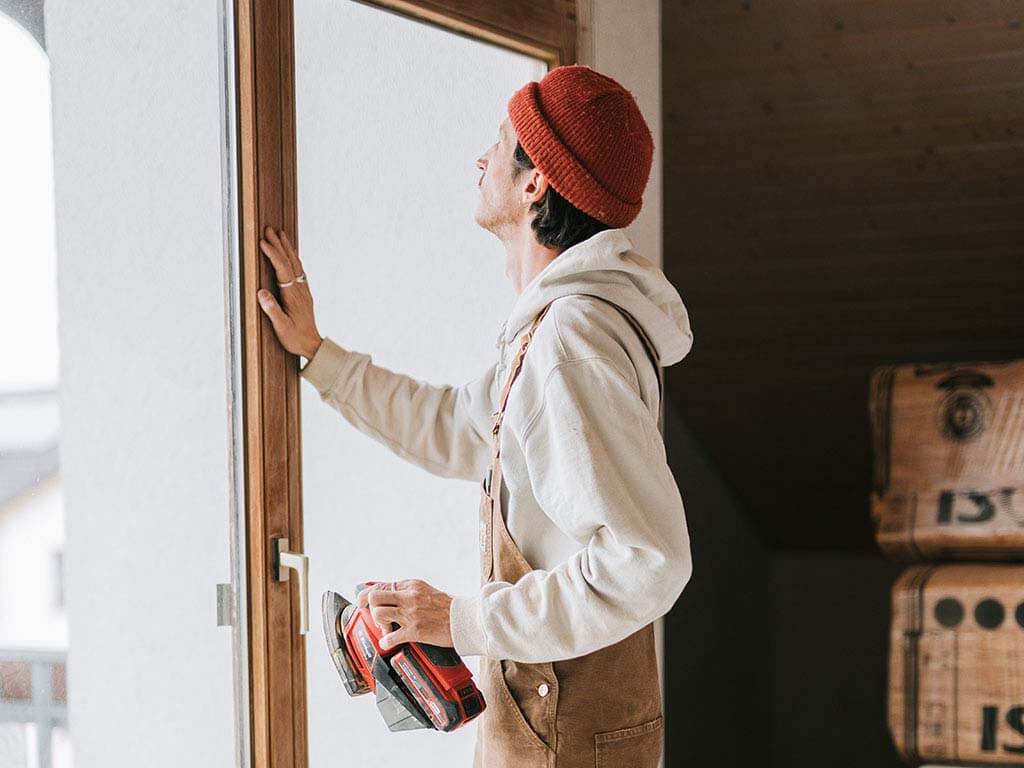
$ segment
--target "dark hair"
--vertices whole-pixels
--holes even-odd
[[[541,200],[533,203],[530,209],[536,214],[530,223],[539,244],[562,251],[610,227],[577,208],[569,202],[549,184],[546,194]],[[535,168],[534,164],[518,141],[513,156],[514,176],[518,177],[522,171]]]

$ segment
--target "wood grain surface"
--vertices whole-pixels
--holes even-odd
[[[897,579],[892,589],[892,623],[890,647],[888,716],[890,733],[904,759],[1020,765],[1024,760],[1024,564],[949,564],[912,566]]]
[[[773,2],[683,0],[663,3],[664,179],[665,269],[688,306],[694,332],[694,349],[682,363],[666,371],[672,401],[755,522],[761,538],[773,548],[875,549],[870,514],[871,442],[866,407],[869,373],[880,364],[1024,358],[1024,8],[1015,0],[929,2],[878,0],[819,2],[784,0]]]
[[[884,366],[872,373],[869,404],[874,446],[874,483],[871,500],[878,542],[884,551],[897,557],[922,559],[961,558],[999,558],[1024,560],[1024,360],[997,363],[968,362],[933,365]]]

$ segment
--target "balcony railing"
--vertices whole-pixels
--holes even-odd
[[[35,725],[36,751],[39,768],[52,768],[52,731],[54,727],[68,728],[66,676],[66,652],[0,648],[0,723],[30,723]]]

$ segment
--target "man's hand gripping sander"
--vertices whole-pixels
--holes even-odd
[[[403,643],[388,649],[382,649],[379,643],[382,635],[368,608],[360,608],[335,592],[326,591],[321,602],[325,635],[331,656],[349,694],[353,697],[374,691],[378,708],[391,731],[433,728],[442,731],[452,731],[467,723],[482,712],[486,706],[482,694],[473,682],[471,673],[454,649],[418,642]],[[357,593],[377,582],[356,585]]]

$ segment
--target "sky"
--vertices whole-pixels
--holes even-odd
[[[0,73],[0,104],[4,104],[0,121],[0,393],[30,389],[55,389],[58,375],[57,298],[53,194],[52,145],[49,68],[47,56],[30,35],[4,15],[0,13]]]

